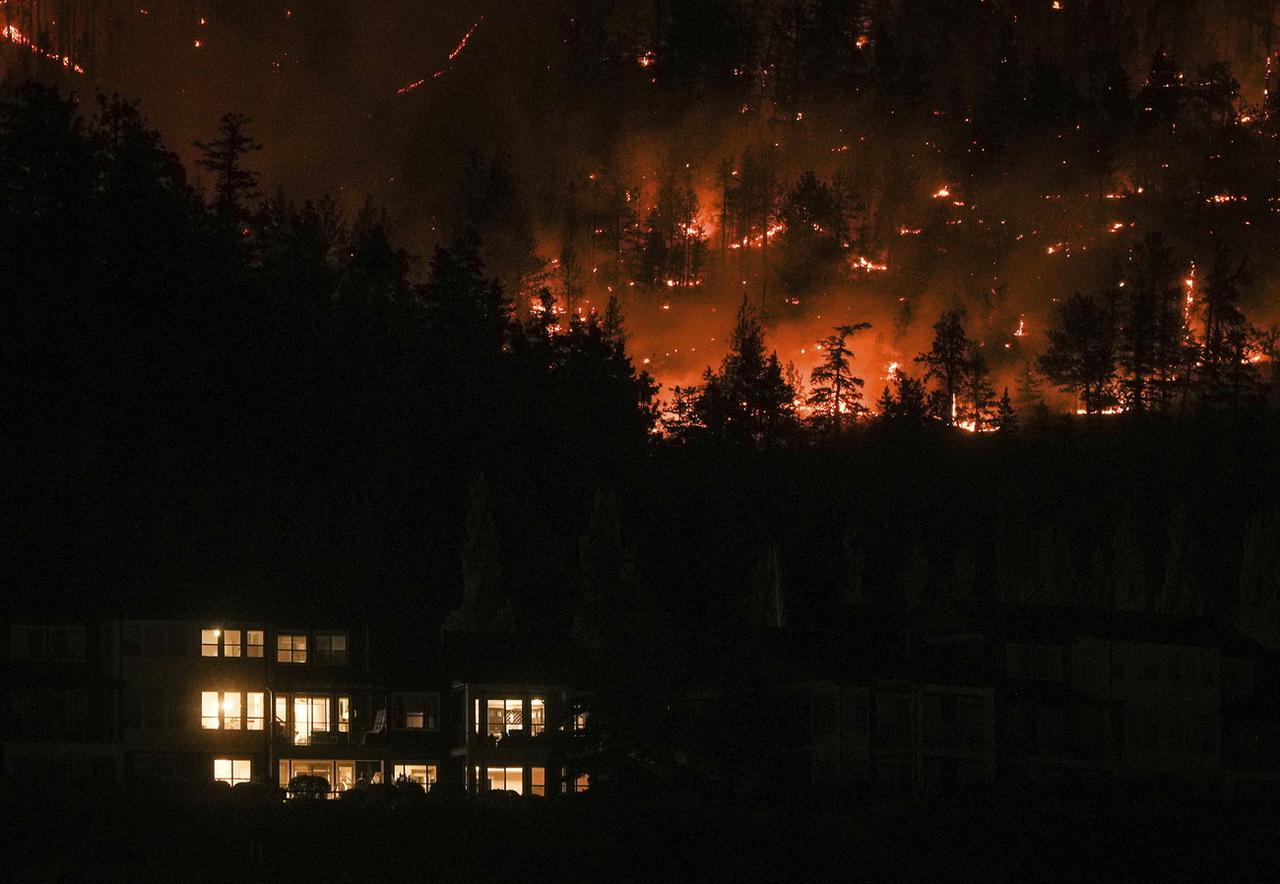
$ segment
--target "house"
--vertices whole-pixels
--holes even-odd
[[[430,671],[408,680],[399,670],[396,637],[378,639],[370,629],[292,622],[278,624],[209,618],[204,620],[124,620],[62,625],[12,624],[4,677],[6,706],[5,773],[21,779],[47,780],[86,775],[127,781],[218,780],[232,785],[257,779],[285,786],[296,776],[322,776],[336,795],[361,783],[391,782],[403,776],[427,786],[436,782],[449,753],[442,727],[439,683]]]

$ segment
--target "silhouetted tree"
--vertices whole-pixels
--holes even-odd
[[[261,150],[261,145],[253,141],[246,129],[251,120],[243,114],[227,113],[221,118],[218,137],[211,141],[194,143],[201,152],[198,164],[214,174],[214,193],[213,206],[220,216],[230,221],[237,221],[247,212],[249,200],[255,195],[257,175],[245,165],[250,153]]]
[[[847,339],[858,331],[870,328],[870,322],[840,326],[820,344],[824,361],[810,373],[811,391],[807,401],[814,409],[814,416],[817,421],[825,424],[837,434],[841,432],[847,420],[857,420],[866,409],[861,403],[864,380],[852,374],[850,360],[853,354],[847,345]]]
[[[971,343],[964,330],[964,312],[960,310],[946,310],[934,326],[935,336],[930,350],[917,356],[915,362],[927,365],[924,381],[937,380],[941,387],[931,395],[930,406],[935,416],[949,425],[955,425],[959,407],[958,401],[962,386],[970,369]]]
[[[1091,296],[1076,294],[1059,307],[1058,323],[1048,332],[1048,349],[1038,360],[1040,370],[1059,388],[1076,396],[1087,414],[1097,414],[1116,402],[1113,387],[1115,372],[1114,330],[1110,311]]]
[[[775,444],[786,438],[794,424],[794,391],[786,382],[776,353],[767,354],[763,330],[744,297],[731,338],[729,351],[717,373],[707,368],[703,386],[695,406],[698,419],[712,434],[744,444],[766,446]]]

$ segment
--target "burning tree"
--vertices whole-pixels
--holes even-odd
[[[845,253],[849,245],[850,234],[842,201],[837,191],[810,172],[805,172],[782,201],[778,214],[781,230],[778,236],[778,254],[777,274],[784,291],[793,296],[803,295],[840,280],[846,275]]]
[[[697,196],[691,187],[676,184],[673,176],[668,176],[659,189],[657,202],[637,232],[636,261],[633,271],[633,280],[640,284],[683,288],[699,284],[706,254],[706,236],[697,219],[699,208]]]
[[[1133,250],[1130,259],[1132,271],[1124,290],[1127,294],[1120,330],[1119,362],[1123,378],[1124,404],[1133,411],[1142,412],[1154,405],[1166,406],[1170,398],[1172,381],[1185,356],[1182,312],[1180,308],[1181,287],[1171,245],[1161,233],[1151,232]]]

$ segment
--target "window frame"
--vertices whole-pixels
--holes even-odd
[[[308,635],[304,632],[281,632],[276,634],[276,663],[292,665],[304,665],[308,663]]]
[[[314,650],[313,661],[316,665],[339,666],[346,666],[349,661],[350,644],[349,635],[345,630],[325,630],[316,632],[314,636]],[[334,648],[335,640],[339,640],[342,646],[339,650]]]
[[[437,692],[399,692],[396,696],[400,706],[400,714],[395,729],[418,732],[438,732],[440,728],[440,698]],[[421,719],[422,724],[414,725],[409,723],[410,715],[418,715]],[[421,702],[421,712],[410,712],[410,705],[414,702]]]
[[[252,781],[252,758],[220,758],[214,757],[213,762],[214,782],[227,782],[231,787]],[[227,776],[219,776],[219,763],[228,765]],[[236,766],[244,764],[244,777],[239,777],[236,773]]]

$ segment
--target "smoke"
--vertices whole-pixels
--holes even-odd
[[[452,231],[460,173],[467,153],[505,153],[520,182],[544,259],[559,255],[568,183],[602,173],[634,186],[642,217],[664,176],[678,172],[697,195],[711,255],[703,286],[654,291],[614,282],[625,308],[633,356],[666,386],[694,383],[722,358],[739,303],[745,295],[765,321],[770,345],[805,378],[821,356],[813,345],[838,324],[872,322],[852,343],[856,368],[873,400],[892,361],[910,369],[943,308],[965,308],[969,334],[981,342],[999,389],[1038,351],[1058,303],[1077,291],[1094,291],[1122,277],[1126,248],[1150,229],[1165,229],[1187,265],[1210,254],[1206,238],[1228,233],[1257,259],[1248,306],[1262,323],[1275,320],[1269,224],[1244,225],[1244,206],[1216,207],[1212,229],[1179,227],[1166,202],[1138,196],[1141,179],[1131,174],[1151,158],[1120,154],[1115,164],[1124,174],[1102,175],[1090,163],[1089,127],[1001,134],[1010,151],[999,157],[974,121],[998,92],[999,61],[1011,45],[1030,70],[1037,60],[1051,62],[1081,91],[1097,87],[1097,58],[1111,49],[1131,82],[1139,82],[1156,47],[1167,44],[1188,72],[1219,58],[1231,62],[1246,102],[1260,102],[1272,28],[1270,4],[1236,0],[1069,2],[1058,12],[1047,3],[993,2],[977,14],[949,15],[941,4],[912,0],[866,3],[880,25],[907,23],[927,52],[908,72],[945,100],[936,107],[894,106],[877,96],[802,96],[783,106],[667,87],[646,61],[677,50],[653,44],[655,6],[622,3],[600,16],[601,4],[567,0],[522,6],[482,0],[433,5],[410,0],[175,0],[147,3],[106,0],[8,0],[0,14],[28,23],[31,33],[47,31],[54,51],[70,53],[88,72],[80,79],[0,43],[0,61],[22,74],[60,78],[83,95],[93,88],[132,96],[191,168],[194,139],[210,137],[221,114],[232,109],[252,116],[263,188],[308,197],[330,192],[349,213],[369,201],[386,209],[396,238],[422,256]],[[847,281],[785,303],[759,248],[741,248],[721,260],[718,169],[750,147],[771,149],[780,191],[806,171],[848,184],[859,203]],[[601,307],[610,293],[586,267],[587,303]],[[756,27],[786,5],[753,5]],[[1078,39],[1086,22],[1110,43]]]

